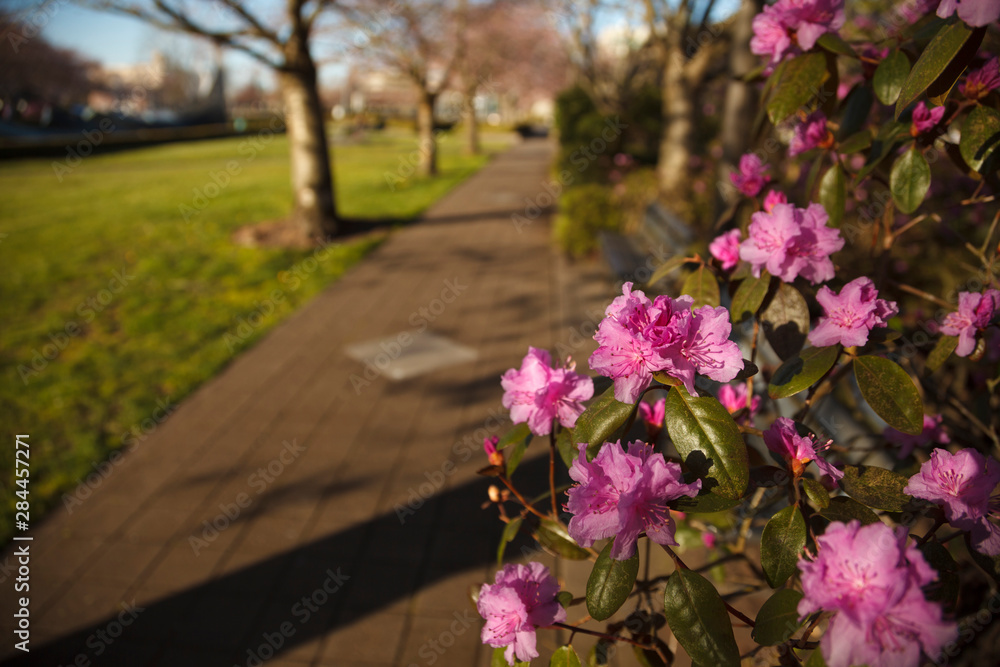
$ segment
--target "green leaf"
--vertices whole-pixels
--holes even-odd
[[[691,296],[694,300],[692,308],[697,308],[707,305],[714,307],[720,306],[720,290],[714,274],[702,265],[695,271],[687,276],[681,289],[681,294]]]
[[[766,299],[760,316],[765,336],[776,353],[783,361],[799,353],[805,343],[810,321],[808,306],[804,298],[791,284],[781,282],[777,290]]]
[[[588,457],[592,458],[606,441],[614,441],[620,438],[614,438],[616,432],[623,430],[633,411],[637,410],[637,406],[620,402],[614,398],[614,387],[612,386],[593,402],[587,408],[579,417],[573,431],[573,439],[575,443],[588,443]]]
[[[910,73],[910,62],[903,50],[894,50],[879,64],[874,74],[873,85],[876,95],[882,104],[889,105],[895,104]]]
[[[528,440],[523,440],[516,444],[509,452],[506,456],[506,475],[508,478],[512,477],[516,469],[522,461],[528,444]]]
[[[918,390],[909,376],[900,366],[886,358],[868,355],[857,357],[854,361],[854,371],[861,394],[872,409],[892,427],[904,433],[918,436],[923,430],[923,407]]]
[[[870,147],[872,143],[872,136],[868,131],[862,130],[851,135],[837,145],[837,150],[841,153],[855,153],[860,152]]]
[[[821,510],[826,509],[830,504],[830,499],[828,490],[824,487],[822,483],[817,480],[806,477],[801,478],[802,485],[808,499],[817,507]]]
[[[829,506],[820,513],[821,516],[832,522],[836,521],[846,523],[852,520],[859,520],[862,525],[872,524],[880,521],[877,515],[871,510],[860,503],[848,497],[841,496],[830,499]]]
[[[490,666],[493,667],[510,667],[510,666],[505,657],[506,647],[498,647],[493,650]],[[530,667],[530,662],[523,662],[515,659],[514,667]]]
[[[930,600],[943,604],[947,613],[953,610],[957,600],[960,588],[958,566],[951,554],[945,546],[935,540],[931,540],[918,547],[924,556],[928,564],[938,572],[938,579],[929,585],[925,590],[926,597]]]
[[[638,551],[629,559],[622,561],[614,560],[610,555],[613,544],[612,540],[602,550],[595,563],[587,583],[586,596],[587,609],[591,617],[598,621],[602,621],[612,616],[625,603],[635,584],[639,566],[639,558]]]
[[[887,469],[874,466],[845,466],[844,476],[839,482],[840,487],[850,496],[870,508],[894,512],[901,512],[906,504],[911,500],[911,496],[903,492],[903,488],[907,485],[909,479]]]
[[[578,452],[573,441],[573,431],[570,429],[561,429],[556,438],[556,447],[563,461],[567,468],[571,467],[574,460]]]
[[[738,505],[742,502],[742,498],[732,498],[720,496],[710,492],[703,492],[694,498],[686,497],[682,497],[670,503],[670,506],[678,511],[682,511],[686,513],[699,514],[715,513],[730,509]]]
[[[962,127],[961,138],[959,146],[962,157],[970,168],[985,174],[984,167],[988,166],[989,161],[1000,142],[1000,111],[984,106],[976,106],[966,118]]]
[[[781,365],[774,373],[768,387],[768,393],[771,398],[785,398],[796,394],[808,388],[818,381],[831,369],[838,359],[840,352],[840,345],[834,345],[819,348],[813,347],[805,348],[797,355],[790,358]]]
[[[929,189],[931,181],[931,173],[929,165],[923,155],[914,147],[896,159],[892,168],[890,178],[890,188],[895,204],[901,212],[909,214],[916,210],[922,203]]]
[[[679,254],[667,260],[656,269],[646,284],[646,288],[651,288],[674,271],[679,268],[685,263],[686,259],[683,254]]]
[[[909,137],[909,125],[891,121],[882,126],[873,143],[865,164],[856,176],[856,181],[868,175],[887,157],[894,152],[901,139]]]
[[[562,557],[572,560],[583,560],[590,557],[590,552],[582,548],[571,538],[563,525],[550,519],[543,519],[536,530],[535,537],[541,546]]]
[[[521,423],[514,426],[505,434],[500,439],[496,446],[497,450],[502,450],[514,444],[532,439],[532,434],[527,423]]]
[[[614,654],[614,643],[602,638],[598,640],[594,647],[591,650],[588,656],[588,667],[606,667],[609,663],[609,654]]]
[[[839,164],[834,164],[826,172],[820,182],[819,195],[819,200],[829,215],[830,224],[834,227],[839,226],[844,214],[846,202],[846,177],[842,168]]]
[[[926,90],[940,78],[946,75],[952,62],[956,60],[973,34],[973,30],[960,21],[958,21],[944,27],[930,42],[914,65],[902,88],[896,101],[895,116],[898,119],[902,112]]]
[[[804,664],[804,667],[827,667],[821,651],[818,647],[810,655]]]
[[[747,449],[738,427],[730,414],[713,396],[693,398],[682,385],[670,390],[666,399],[665,422],[668,433],[675,447],[688,467],[703,481],[703,489],[728,499],[741,499],[746,489],[749,477],[749,466]]]
[[[736,324],[753,315],[759,310],[767,293],[771,277],[767,270],[762,270],[759,278],[755,278],[751,275],[743,280],[737,288],[733,296],[730,310],[732,323]]]
[[[557,594],[556,599],[563,608],[568,608],[573,605],[574,598],[571,592],[567,591],[561,591]]]
[[[554,653],[550,661],[550,667],[581,667],[581,660],[571,645],[566,645],[557,649]]]
[[[843,107],[839,137],[846,140],[862,130],[867,120],[873,103],[874,97],[870,87],[863,85],[857,85],[848,95]],[[841,152],[853,152],[848,150],[841,150]]]
[[[664,613],[669,626],[679,643],[687,652],[695,664],[717,666],[740,665],[740,653],[736,643],[729,614],[722,599],[713,585],[693,570],[677,569],[667,580],[664,596]]]
[[[768,115],[772,123],[776,125],[790,116],[809,102],[829,76],[827,69],[826,56],[820,52],[809,52],[786,62],[780,81],[767,105]]]
[[[835,32],[829,32],[822,35],[816,42],[821,48],[835,54],[844,55],[857,59],[857,55],[853,48]]]
[[[932,373],[938,370],[956,349],[959,341],[957,336],[952,336],[942,335],[928,356],[926,364],[927,369]]]
[[[806,526],[805,521],[797,506],[791,505],[776,513],[764,527],[761,538],[761,564],[767,582],[773,588],[780,586],[797,571],[796,564],[806,544]]]
[[[782,589],[776,591],[761,607],[757,614],[751,636],[753,640],[762,645],[773,646],[787,641],[802,625],[798,618],[797,606],[803,597],[801,592],[789,589]]]
[[[501,537],[497,552],[497,563],[498,567],[502,565],[505,552],[507,546],[516,536],[523,522],[523,518],[517,517],[506,524]]]

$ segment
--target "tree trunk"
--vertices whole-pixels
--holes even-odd
[[[434,127],[434,107],[437,94],[423,90],[418,105],[418,116],[417,114],[419,138],[420,172],[427,176],[434,176],[438,174],[437,163],[437,148]]]
[[[475,89],[466,90],[464,102],[464,120],[466,124],[466,152],[471,155],[479,155],[481,151],[475,105]]]
[[[694,129],[694,114],[695,102],[692,98],[693,88],[685,74],[685,58],[679,43],[671,43],[666,53],[666,65],[663,80],[663,113],[664,127],[661,138],[657,170],[660,192],[663,197],[668,198],[684,195],[689,176],[691,149],[691,139]]]
[[[291,178],[295,207],[292,215],[307,237],[317,240],[328,239],[337,233],[338,223],[330,158],[324,122],[324,116],[317,89],[315,69],[307,53],[305,62],[299,61],[298,66],[280,71],[280,81],[285,105],[286,123],[290,150]]]

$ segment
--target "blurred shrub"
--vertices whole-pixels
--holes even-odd
[[[612,191],[608,187],[598,184],[586,184],[566,190],[560,201],[560,211],[556,219],[553,232],[555,241],[558,247],[571,256],[580,257],[588,255],[597,250],[599,231],[604,230],[617,232],[621,230],[624,218]]]

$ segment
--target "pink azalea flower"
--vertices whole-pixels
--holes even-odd
[[[816,347],[823,347],[840,343],[846,347],[866,345],[869,333],[874,327],[885,327],[889,318],[898,313],[897,303],[877,298],[878,294],[871,279],[866,277],[860,277],[846,284],[838,295],[826,286],[820,287],[816,296],[817,300],[824,309],[826,315],[820,318],[818,325],[808,335],[809,342]]]
[[[715,548],[717,543],[717,539],[716,534],[708,531],[706,531],[701,534],[702,541],[706,548],[711,549]]]
[[[941,120],[945,111],[945,106],[940,106],[928,109],[924,101],[920,101],[917,105],[912,113],[912,122],[910,130],[911,136],[916,137],[934,128]]]
[[[912,435],[903,433],[891,427],[886,428],[883,432],[883,437],[889,442],[899,448],[898,458],[905,458],[917,447],[923,447],[929,444],[950,444],[950,437],[942,428],[942,416],[925,414],[923,418],[923,429],[920,435]]]
[[[485,438],[483,444],[484,450],[491,465],[502,465],[504,461],[503,453],[497,450],[496,446],[499,442],[499,438],[495,436],[491,437]]]
[[[911,477],[903,492],[908,494],[943,506],[948,522],[957,528],[971,533],[974,548],[987,555],[1000,555],[1000,529],[989,520],[991,508],[991,494],[1000,480],[1000,464],[991,457],[985,457],[975,449],[967,448],[953,454],[943,449],[933,449],[930,459],[922,464],[919,472]]]
[[[972,71],[968,74],[964,83],[959,86],[960,92],[971,100],[978,100],[986,96],[990,91],[1000,87],[1000,58],[995,56],[982,67]]]
[[[789,146],[788,155],[794,156],[817,147],[828,148],[833,145],[833,136],[827,128],[827,119],[823,111],[815,111],[795,127]]]
[[[921,588],[935,580],[936,574],[915,546],[906,544],[907,534],[905,526],[893,530],[881,522],[863,526],[856,520],[846,524],[834,521],[816,541],[818,552],[813,560],[801,559],[798,564],[804,596],[797,607],[802,618],[821,610],[836,612],[827,631],[821,639],[821,651],[828,667],[847,667],[864,664],[870,667],[918,667],[922,648],[929,657],[937,658],[945,644],[957,638],[957,625],[943,621],[941,608],[925,599]]]
[[[734,172],[730,174],[731,181],[742,193],[749,197],[756,197],[767,182],[771,180],[770,176],[765,173],[768,169],[768,165],[764,165],[760,157],[754,153],[747,153],[740,158],[739,167],[739,172]]]
[[[810,437],[804,437],[797,434],[794,421],[786,417],[778,417],[767,431],[763,432],[763,439],[768,449],[782,458],[796,477],[801,476],[806,466],[810,461],[814,461],[821,472],[835,480],[842,478],[844,473],[823,459],[819,452],[827,446],[820,446]]]
[[[811,49],[819,37],[828,32],[834,32],[843,26],[845,20],[843,8],[844,4],[843,0],[779,0],[774,5],[764,7],[763,11],[754,18],[752,26],[754,34],[750,44],[752,53],[770,56],[770,62],[775,65],[787,56]]]
[[[937,15],[941,18],[946,18],[957,12],[959,18],[970,26],[975,27],[986,26],[1000,19],[1000,4],[995,0],[941,0],[937,10]]]
[[[675,526],[666,503],[677,498],[695,496],[701,488],[701,479],[684,485],[680,464],[665,461],[662,454],[654,452],[653,447],[640,441],[629,443],[627,452],[623,450],[620,442],[604,444],[592,462],[587,462],[586,443],[579,443],[579,454],[569,471],[571,478],[578,483],[567,491],[567,510],[574,515],[568,525],[569,534],[581,546],[588,547],[598,540],[615,537],[610,556],[616,560],[628,560],[636,551],[636,543],[641,532],[658,544],[677,545],[674,536]]]
[[[735,385],[726,384],[721,386],[718,392],[717,397],[719,401],[726,409],[730,414],[734,414],[747,407],[747,385],[742,382]],[[748,423],[752,420],[758,409],[761,400],[759,396],[752,396],[749,410],[740,421],[744,423]]]
[[[959,356],[965,357],[971,354],[975,348],[975,338],[978,331],[986,327],[993,318],[995,312],[1000,306],[1000,291],[993,289],[989,289],[982,293],[959,292],[959,306],[957,312],[949,313],[944,319],[940,327],[940,331],[947,335],[960,337],[955,353]]]
[[[654,372],[662,371],[682,381],[689,393],[695,396],[694,377],[696,372],[721,382],[731,381],[744,366],[738,345],[729,340],[731,326],[726,308],[705,306],[691,311],[692,297],[682,296],[675,300],[662,294],[651,302],[642,291],[632,291],[632,283],[624,283],[622,294],[609,305],[594,337],[600,345],[589,359],[591,369],[613,379],[616,400],[634,404],[650,384]]]
[[[639,410],[639,414],[645,423],[651,440],[655,439],[663,427],[665,419],[665,398],[661,398],[651,405],[647,402],[643,401],[638,404]]]
[[[740,229],[733,229],[716,237],[709,245],[709,251],[712,256],[720,262],[723,270],[728,270],[736,266],[739,261],[739,249],[741,234]]]
[[[504,655],[509,665],[514,665],[515,660],[527,662],[539,656],[536,646],[536,628],[549,626],[566,620],[566,612],[556,599],[559,592],[559,584],[545,566],[535,561],[527,565],[508,564],[496,573],[494,585],[484,584],[480,590],[477,606],[479,613],[486,621],[481,633],[481,642],[495,648],[506,647]]]
[[[812,203],[804,210],[787,203],[774,205],[770,212],[758,212],[753,214],[748,230],[748,238],[740,244],[740,258],[751,263],[754,277],[759,277],[761,269],[766,267],[768,271],[785,282],[792,282],[800,275],[814,284],[824,282],[834,277],[834,266],[829,256],[843,247],[844,241],[840,236],[839,230],[825,226],[829,216],[820,204]]]
[[[587,376],[576,373],[574,364],[567,368],[552,368],[550,354],[545,350],[530,347],[529,352],[522,361],[520,369],[508,369],[501,378],[501,384],[504,390],[502,405],[509,410],[513,423],[527,422],[532,433],[545,436],[551,432],[553,420],[557,418],[563,427],[572,428],[585,408],[582,403],[593,396],[593,380]]]
[[[766,194],[762,205],[764,212],[771,213],[775,205],[782,203],[787,203],[787,196],[782,192],[775,190],[770,190]]]

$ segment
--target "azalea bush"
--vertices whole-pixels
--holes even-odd
[[[836,0],[779,0],[756,17],[751,48],[762,57],[761,149],[745,156],[731,179],[741,203],[722,220],[705,256],[680,257],[660,267],[646,287],[627,282],[605,311],[588,364],[595,378],[535,347],[500,382],[514,428],[484,443],[491,503],[504,523],[495,581],[482,585],[476,600],[494,666],[524,664],[539,656],[537,634],[556,627],[570,632],[570,642],[553,653],[551,665],[606,664],[612,647],[627,646],[642,665],[670,665],[681,649],[698,665],[770,664],[889,667],[947,663],[971,649],[996,611],[995,585],[1000,579],[1000,528],[991,520],[1000,503],[993,493],[1000,479],[1000,308],[996,146],[1000,141],[1000,69],[995,55],[1000,4],[993,0],[916,0],[869,16]],[[562,590],[556,577],[541,563],[504,564],[505,547],[521,532],[556,557],[593,562],[586,591]],[[548,443],[548,484],[538,489],[516,473],[535,438]],[[701,530],[708,561],[692,568],[677,537]],[[719,591],[734,562],[744,566],[740,587]],[[572,641],[581,634],[598,638],[595,648],[581,658]],[[753,615],[735,608],[734,597],[764,597]],[[673,568],[649,570],[653,548],[665,551]],[[751,641],[737,642],[734,626],[749,627]],[[677,290],[652,292],[664,280],[677,279]],[[557,468],[564,466],[572,483],[557,485]],[[993,664],[997,655],[988,653],[969,664]],[[630,601],[628,621],[614,620]]]

